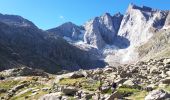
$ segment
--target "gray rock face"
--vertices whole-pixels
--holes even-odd
[[[94,46],[98,48],[102,48],[105,44],[111,44],[113,43],[120,25],[123,15],[120,14],[120,13],[113,16],[111,16],[111,15],[107,13],[102,16],[98,17],[97,17],[92,20],[91,20],[85,24],[85,29],[86,31],[84,36],[84,40],[85,42]]]
[[[169,12],[166,19],[164,28],[166,28],[164,29],[170,28],[170,12]]]
[[[166,91],[162,90],[155,90],[151,92],[145,97],[145,100],[164,100],[168,98],[170,98],[170,93],[169,95]]]
[[[153,30],[156,29],[161,29],[164,25],[166,18],[166,17],[168,13],[167,11],[155,10],[152,9],[148,7],[139,7],[135,5],[131,4],[130,4],[123,19],[119,30],[118,35],[122,36],[126,38],[130,41],[131,45],[141,45],[141,43],[143,43],[147,42],[150,37],[152,37],[152,36],[154,32]]]
[[[22,16],[14,15],[6,15],[0,14],[0,22],[2,22],[11,26],[22,27],[35,27],[36,29],[36,26],[30,21],[21,17]]]
[[[60,26],[59,27],[47,30],[47,31],[58,35],[62,37],[67,37],[73,40],[82,40],[83,38],[84,32],[83,34],[84,28],[76,25],[70,22],[66,22],[68,23],[65,23]]]

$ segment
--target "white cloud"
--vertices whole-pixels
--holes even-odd
[[[65,19],[64,16],[60,15],[59,18],[64,20]]]

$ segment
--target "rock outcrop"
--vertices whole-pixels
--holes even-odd
[[[121,22],[123,15],[119,14],[121,13],[116,14],[113,16],[109,15],[111,14],[105,13],[103,16],[97,17],[89,21],[85,24],[85,29],[86,31],[84,37],[84,41],[88,44],[90,44],[98,48],[102,48],[105,44],[113,44],[114,40],[115,39]]]
[[[118,35],[122,36],[126,38],[130,41],[131,45],[142,45],[140,44],[145,43],[149,40],[148,39],[152,37],[154,33],[154,30],[159,29],[161,29],[164,25],[166,18],[168,14],[168,11],[155,10],[151,8],[143,6],[144,7],[139,7],[133,4],[130,4],[121,23],[120,29],[119,30]]]

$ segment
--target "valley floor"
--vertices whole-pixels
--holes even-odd
[[[135,64],[123,65],[115,67],[113,66],[106,66],[105,68],[101,68],[90,70],[81,70],[74,72],[59,75],[55,75],[49,74],[39,70],[35,70],[30,68],[19,68],[11,69],[0,72],[0,99],[3,100],[113,100],[117,98],[123,100],[127,99],[128,100],[162,100],[170,98],[170,59],[165,58],[158,60],[154,60],[152,59],[146,62],[139,62]]]

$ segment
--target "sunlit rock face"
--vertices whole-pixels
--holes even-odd
[[[131,42],[131,45],[141,45],[143,43],[147,42],[150,37],[154,34],[154,30],[157,29],[161,29],[164,25],[166,18],[166,17],[168,13],[167,11],[155,10],[151,8],[143,6],[144,7],[139,7],[135,5],[131,4],[130,4],[127,11],[126,12],[123,19],[119,30],[118,35],[125,37]]]
[[[122,19],[123,15],[119,14],[121,13],[116,14],[113,16],[109,15],[111,14],[105,13],[103,16],[97,17],[92,20],[88,21],[85,25],[85,29],[86,31],[84,37],[84,41],[88,44],[90,44],[98,48],[101,48],[105,46],[105,44],[113,44],[114,40],[116,36]]]

